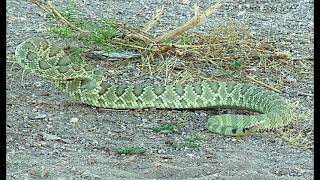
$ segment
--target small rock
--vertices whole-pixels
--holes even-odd
[[[111,69],[107,71],[110,72],[108,73],[114,74],[115,72],[116,71]]]
[[[66,180],[66,178],[62,177],[58,177],[57,180]]]
[[[202,117],[206,117],[207,115],[208,114],[204,112],[200,112],[199,115]]]
[[[282,169],[278,169],[273,173],[276,174],[278,176],[284,176],[288,174],[287,170]]]
[[[131,156],[127,159],[130,161],[134,161],[138,158],[134,155],[132,156]],[[124,155],[126,154],[122,154],[120,155]]]
[[[32,119],[43,119],[47,117],[47,115],[45,114],[39,114]]]
[[[167,152],[165,150],[161,149],[157,151],[159,152],[157,153],[161,154],[165,154]]]
[[[98,141],[94,140],[92,142],[93,145],[98,145]]]
[[[102,178],[98,175],[92,173],[88,171],[85,171],[81,176],[87,179],[87,178],[90,179],[95,179],[93,180],[97,179],[101,179]]]
[[[61,144],[59,143],[54,143],[53,145],[53,149],[57,149],[61,147]]]
[[[42,83],[38,81],[39,82],[35,82],[34,85],[34,86],[39,87],[43,86],[42,85]]]
[[[233,142],[236,142],[238,140],[235,138],[231,138],[232,143]]]
[[[173,145],[174,143],[174,142],[170,140],[166,140],[168,141],[165,141],[165,144],[169,145]]]
[[[141,121],[144,123],[146,123],[150,120],[142,118]]]
[[[74,117],[70,119],[70,123],[76,123],[80,120],[79,119]]]
[[[245,14],[246,12],[246,10],[244,10],[239,12],[238,11],[237,16],[241,16]]]
[[[189,5],[190,4],[190,0],[181,0],[181,4],[185,5]]]
[[[61,140],[61,138],[55,135],[53,135],[45,133],[40,133],[40,134],[44,140],[52,141],[53,140]]]
[[[38,147],[44,147],[48,144],[44,141],[40,141],[38,145]]]
[[[196,157],[195,156],[194,154],[187,153],[186,156],[192,157]]]
[[[43,166],[40,167],[42,168],[39,168],[31,169],[29,173],[33,176],[41,178],[41,179],[49,176],[49,172],[47,168]]]
[[[25,147],[21,146],[18,146],[18,150],[25,150]]]
[[[51,94],[48,92],[43,92],[39,95],[44,96],[49,96]]]
[[[293,77],[290,75],[289,75],[286,77],[288,83],[289,82],[297,82],[297,80]]]

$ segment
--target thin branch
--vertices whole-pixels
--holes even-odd
[[[113,26],[117,28],[117,29],[121,29],[121,31],[123,31],[129,34],[125,37],[139,39],[145,42],[153,42],[153,40],[148,37],[145,33],[139,30],[135,29],[128,28],[127,26],[119,22],[111,22]]]
[[[276,92],[281,93],[283,92],[273,87],[262,82],[248,76],[247,77],[247,78],[255,82],[268,88]]]
[[[207,19],[207,17],[211,15],[219,9],[222,5],[221,3],[218,3],[213,6],[212,6],[205,11],[203,15],[202,13],[201,16],[199,12],[199,8],[196,4],[195,7],[195,16],[189,21],[183,25],[179,27],[174,30],[164,34],[156,38],[155,41],[157,43],[169,38],[175,37],[180,35],[191,29],[192,29],[201,24]]]
[[[163,5],[160,11],[158,9],[158,11],[154,18],[150,21],[145,26],[142,30],[142,32],[146,33],[147,32],[155,26],[160,20],[161,15],[163,14],[164,7]]]
[[[44,2],[37,0],[30,0],[32,1],[30,2],[35,4],[45,11],[49,14],[53,16],[54,18],[58,18],[60,21],[73,29],[82,32],[80,33],[85,33],[85,31],[78,27],[74,25],[65,18],[52,4],[51,1],[48,1],[46,5]]]
[[[150,49],[152,48],[147,48],[139,46],[124,42],[119,42],[124,40],[116,38],[115,38],[113,40],[115,41],[111,42],[114,44],[126,46],[142,50],[157,52],[158,52],[158,50]],[[118,43],[117,41],[118,39]]]
[[[195,48],[210,47],[214,47],[220,45],[225,45],[229,43],[217,43],[213,44],[212,42],[212,44],[198,45],[188,45],[172,44],[165,44],[161,43],[163,44],[154,44],[154,46],[167,46],[183,49]]]
[[[48,3],[48,7],[52,12],[54,15],[58,16],[63,23],[72,28],[75,30],[77,30],[83,33],[85,33],[85,31],[69,22],[65,17],[62,17],[64,16],[60,14],[58,10],[54,7],[50,1],[46,2]]]
[[[33,3],[37,5],[39,7],[45,11],[49,14],[52,14],[51,10],[50,12],[47,6],[45,5],[44,4],[42,1],[36,0],[31,0],[31,3]]]

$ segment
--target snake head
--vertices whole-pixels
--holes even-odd
[[[48,43],[45,39],[41,38],[31,38],[18,45],[18,46],[15,51],[16,61],[18,64],[25,68],[30,66],[29,65],[33,62],[39,59],[39,50],[43,50],[48,48]]]

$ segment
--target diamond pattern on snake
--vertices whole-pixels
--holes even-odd
[[[215,115],[208,118],[208,131],[224,135],[235,136],[247,135],[258,130],[277,128],[288,125],[292,120],[292,115],[293,109],[285,98],[271,91],[258,87],[252,85],[232,82],[211,82],[205,81],[196,83],[181,85],[134,85],[134,84],[126,86],[119,84],[113,84],[109,83],[108,78],[104,76],[105,72],[86,61],[70,56],[58,43],[41,38],[30,38],[19,45],[15,50],[16,61],[22,68],[53,83],[64,93],[74,99],[86,104],[98,107],[117,109],[136,109],[149,108],[172,109],[190,109],[227,108],[242,109],[260,112],[261,114],[252,116],[232,114]]]

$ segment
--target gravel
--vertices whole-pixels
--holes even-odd
[[[22,76],[21,68],[12,65],[15,47],[29,37],[38,36],[48,37],[47,31],[48,23],[46,14],[26,1],[7,0],[7,150],[7,179],[200,179],[314,179],[313,151],[291,146],[275,132],[265,132],[254,136],[239,138],[228,138],[208,133],[204,128],[207,111],[191,112],[147,110],[133,111],[115,111],[87,106],[73,101],[54,88],[52,84],[26,73]],[[262,40],[273,41],[277,48],[290,52],[294,58],[301,59],[308,57],[313,58],[313,8],[313,1],[301,0],[264,0],[256,1],[238,0],[234,1],[226,0],[222,9],[214,15],[202,26],[194,31],[203,31],[230,18],[247,26]],[[158,27],[151,31],[158,33],[172,29],[190,19],[193,14],[193,5],[197,2],[202,10],[219,1],[205,0],[181,0],[177,1],[165,0],[111,0],[107,1],[79,0],[81,11],[90,18],[107,17],[114,17],[132,27],[139,28],[150,19],[161,6],[165,6],[165,12]],[[183,143],[189,137],[196,135],[207,137],[198,150],[190,148],[178,149],[171,147],[171,143]],[[299,103],[298,112],[313,114],[313,96],[291,96],[293,102]],[[112,149],[126,146],[140,146],[146,149],[145,155],[126,156],[116,155]],[[151,129],[167,123],[179,123],[186,126],[176,133],[162,134],[154,133]],[[313,80],[298,77],[296,86],[288,87],[288,91],[300,91],[313,93]],[[309,71],[313,73],[313,61],[302,61]],[[53,1],[56,6],[63,6],[68,1]],[[312,122],[305,128],[313,128]],[[141,82],[147,81],[142,77]]]

